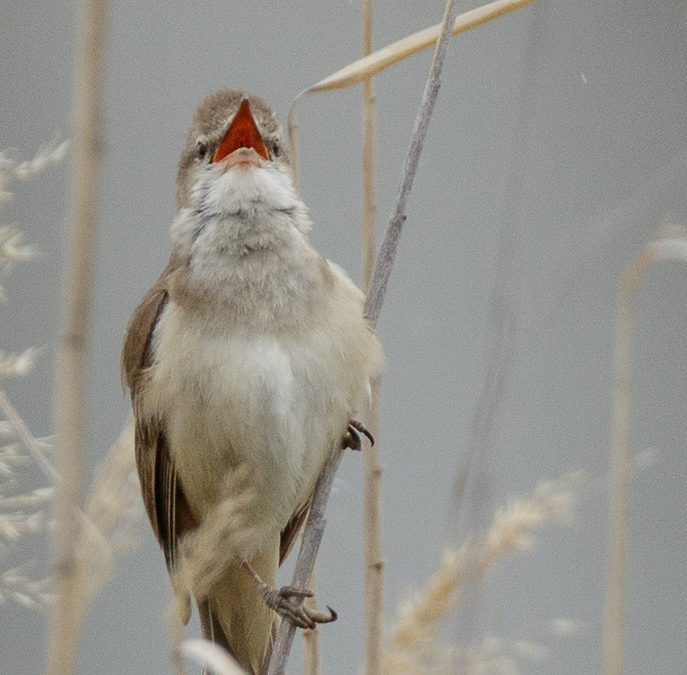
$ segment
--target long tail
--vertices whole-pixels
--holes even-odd
[[[266,606],[262,597],[258,592],[254,580],[239,566],[232,566],[224,578],[213,590],[208,599],[199,604],[199,611],[203,636],[226,649],[250,675],[260,675],[266,659],[270,652],[274,634],[275,616],[274,612]],[[264,548],[248,561],[255,572],[268,584],[273,586],[276,582],[279,554],[279,546],[277,542]]]

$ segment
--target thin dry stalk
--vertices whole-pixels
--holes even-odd
[[[454,483],[450,516],[451,527],[456,527],[461,504],[473,466],[485,465],[491,449],[493,435],[515,361],[521,310],[518,305],[518,275],[515,266],[520,238],[518,230],[523,196],[523,168],[531,142],[534,109],[533,102],[536,98],[537,70],[539,55],[543,52],[541,42],[545,32],[544,24],[546,5],[537,5],[533,11],[523,51],[522,84],[519,91],[512,146],[509,155],[509,166],[504,193],[494,265],[494,283],[489,302],[488,326],[484,337],[487,346],[485,375],[471,420],[468,440]],[[474,499],[473,520],[480,525],[485,523],[492,506],[483,493]]]
[[[76,72],[74,123],[75,154],[74,159],[72,220],[70,226],[69,263],[65,297],[66,303],[65,326],[58,353],[55,386],[55,423],[57,434],[57,469],[62,481],[57,494],[54,551],[56,582],[56,602],[53,614],[47,670],[53,675],[67,675],[74,672],[79,634],[78,599],[80,582],[75,550],[79,531],[78,507],[82,486],[84,415],[87,402],[85,394],[93,287],[92,273],[94,238],[102,147],[102,123],[106,4],[105,0],[83,0],[80,6]]]
[[[633,310],[632,305],[638,285],[650,267],[655,263],[670,260],[687,261],[687,238],[676,236],[666,236],[648,243],[644,250],[629,264],[622,277],[617,306],[614,357],[614,376],[610,463],[608,563],[607,576],[607,590],[604,631],[604,674],[609,675],[618,675],[622,674],[623,656],[625,569],[626,564],[628,529],[628,489],[630,470],[630,449],[632,406],[632,379],[633,359],[632,354]]]
[[[320,632],[316,623],[315,628],[303,631],[304,669],[304,675],[321,675],[320,644]],[[307,598],[305,602],[311,609],[316,609],[317,584],[317,575],[315,570],[313,570],[308,588],[313,592],[313,597]]]
[[[378,376],[373,383],[370,401],[365,416],[366,423],[376,442],[373,446],[366,448],[363,454],[365,579],[364,590],[366,633],[366,653],[365,666],[367,675],[380,675],[383,634],[383,575],[381,510],[382,506],[382,473],[379,448],[379,391],[382,380]],[[375,200],[375,123],[376,103],[372,79],[368,77],[363,83],[362,140],[362,279],[364,292],[368,293],[373,273],[376,205]],[[362,0],[362,18],[363,56],[370,55],[373,47],[373,0]]]
[[[357,60],[310,87],[303,93],[345,88],[358,84],[401,60],[436,44],[442,29],[443,23],[434,25],[375,51],[369,55]],[[452,34],[457,35],[529,4],[533,0],[497,0],[457,16],[453,22]]]
[[[386,285],[393,263],[400,233],[400,224],[405,218],[405,208],[429,121],[438,92],[442,67],[455,11],[453,0],[447,0],[442,33],[437,45],[430,73],[417,116],[404,169],[404,175],[396,209],[388,227],[385,239],[388,247],[383,246],[378,257],[365,310],[372,326],[376,326],[386,290]],[[310,578],[326,521],[324,515],[334,477],[342,456],[341,448],[333,448],[316,484],[313,501],[305,527],[293,576],[293,585],[303,587]],[[279,628],[267,675],[280,675],[284,672],[295,630],[294,622],[283,619]],[[378,277],[383,282],[374,284]],[[381,266],[385,270],[380,274]]]
[[[365,307],[365,312],[372,326],[376,326],[381,310],[388,282],[395,258],[402,227],[406,218],[405,211],[408,198],[410,194],[430,121],[440,86],[440,76],[455,15],[457,10],[453,0],[447,0],[440,38],[437,43],[430,71],[416,117],[409,147],[405,158],[402,179],[394,211],[389,220],[376,262]]]
[[[362,221],[362,268],[363,290],[367,294],[371,280],[374,263],[375,241],[375,218],[376,214],[374,169],[375,155],[375,126],[376,104],[372,78],[368,76],[363,83],[362,138],[362,184],[363,198]],[[371,54],[373,42],[373,0],[362,0],[363,55]]]
[[[306,586],[312,572],[326,524],[326,520],[324,516],[334,478],[344,451],[336,446],[330,454],[316,483],[313,500],[305,526],[299,549],[292,580],[294,586],[302,588]],[[296,628],[294,623],[288,619],[283,619],[278,630],[268,670],[266,675],[283,675]]]
[[[383,643],[383,599],[384,565],[382,555],[382,469],[379,456],[379,391],[381,378],[377,377],[372,381],[371,398],[366,415],[366,424],[376,440],[375,445],[364,449],[363,456],[364,485],[365,579],[364,590],[366,631],[366,675],[378,675],[381,671],[381,655]]]
[[[429,75],[417,114],[404,166],[402,179],[395,210],[388,223],[383,242],[376,260],[365,307],[365,313],[372,326],[376,327],[394,260],[402,226],[405,219],[405,210],[429,123],[440,85],[440,76],[447,49],[448,41],[455,23],[457,11],[452,0],[448,0],[438,39],[435,34],[436,46]],[[315,487],[313,503],[304,530],[292,582],[296,587],[307,583],[311,573],[325,526],[324,512],[335,473],[341,460],[342,453],[338,448],[334,448],[325,464]],[[281,675],[284,671],[296,626],[289,620],[284,620],[280,624],[267,675]],[[512,0],[503,5],[509,7],[492,14],[485,16],[480,23],[527,4],[530,0]],[[289,110],[288,123],[293,149],[296,127],[294,121],[295,99]],[[388,65],[383,64],[376,69],[364,68],[358,72],[361,78],[350,84],[364,80]],[[465,29],[479,24],[475,23],[465,27]]]
[[[466,582],[474,571],[480,580],[497,561],[513,551],[531,551],[533,546],[533,532],[550,524],[570,521],[581,474],[571,473],[558,480],[539,484],[531,494],[518,499],[507,508],[497,513],[485,535],[470,537],[458,550],[448,549],[444,551],[438,570],[430,577],[425,586],[414,598],[400,605],[397,611],[391,639],[383,655],[383,672],[392,675],[400,673],[419,673],[425,670],[424,664],[432,661],[441,651],[438,645],[440,623],[454,611]],[[477,553],[477,565],[471,562]]]
[[[293,180],[296,191],[300,192],[300,185],[298,169],[298,137],[297,126],[295,122],[295,102],[300,97],[296,97],[290,106],[287,119],[287,124],[289,139],[290,157],[290,161]]]

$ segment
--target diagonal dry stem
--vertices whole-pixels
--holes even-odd
[[[455,24],[457,10],[452,0],[448,0],[440,30],[434,37],[436,46],[427,82],[422,96],[405,161],[403,175],[395,209],[388,223],[380,251],[377,257],[364,311],[372,327],[376,327],[383,303],[405,216],[405,211],[440,84],[440,75],[447,50],[448,42]],[[342,452],[339,448],[334,448],[323,468],[315,488],[313,503],[305,527],[293,578],[293,586],[303,586],[309,579],[319,547],[325,525],[324,512],[335,473],[341,460]],[[280,675],[284,672],[296,628],[291,621],[283,620],[279,628],[267,673],[271,675]],[[499,7],[498,13],[487,15],[480,22],[465,26],[464,30],[526,4],[530,1],[514,0],[505,3],[500,0],[491,7]],[[288,123],[294,149],[296,128],[293,121],[295,100],[290,109]],[[387,64],[375,69],[364,70],[359,81],[379,72]]]
[[[345,88],[358,84],[396,63],[437,43],[443,23],[440,23],[399,40],[357,60],[308,88],[304,93]],[[453,36],[461,33],[529,4],[533,0],[497,0],[457,16],[453,22]]]
[[[441,37],[437,45],[430,73],[417,116],[404,169],[404,175],[396,209],[388,227],[385,242],[393,240],[393,246],[383,246],[377,261],[365,310],[371,323],[375,327],[381,309],[400,231],[400,225],[395,234],[388,234],[394,225],[405,218],[405,208],[436,97],[439,89],[439,78],[445,56],[455,11],[453,0],[448,0],[445,12]],[[334,448],[331,453],[316,484],[313,502],[303,536],[293,577],[293,585],[299,587],[305,586],[311,574],[325,525],[324,513],[335,474],[342,456],[341,448]],[[295,629],[292,621],[284,620],[280,625],[267,675],[280,675],[284,672]],[[374,284],[377,278],[383,279],[382,283]],[[384,267],[384,272],[380,275],[380,267]],[[370,307],[374,307],[374,315],[370,311]]]

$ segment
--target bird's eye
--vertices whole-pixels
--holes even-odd
[[[204,139],[198,139],[196,144],[197,150],[197,155],[200,159],[204,158],[208,150],[207,143]]]
[[[281,151],[281,147],[280,143],[278,139],[273,139],[271,145],[272,156],[278,157],[279,156]]]

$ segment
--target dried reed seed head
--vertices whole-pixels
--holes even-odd
[[[6,354],[0,350],[0,378],[7,377],[11,377],[24,376],[33,370],[35,360],[38,350],[31,347],[18,354]]]
[[[31,159],[22,161],[15,160],[7,150],[0,152],[0,187],[12,180],[24,180],[29,179],[39,174],[49,167],[60,163],[65,157],[69,148],[69,139],[58,142],[54,140],[40,147]]]
[[[231,495],[218,503],[205,517],[201,525],[195,530],[191,532],[181,541],[176,583],[182,588],[193,593],[197,600],[207,596],[214,585],[220,581],[228,566],[236,562],[239,551],[245,550],[245,545],[252,535],[252,529],[248,527],[245,514],[251,511],[251,505],[255,499],[255,494],[249,482],[253,482],[257,479],[244,465],[235,470],[227,472],[220,494]]]
[[[532,551],[533,531],[549,524],[569,522],[582,478],[582,472],[568,473],[558,480],[539,483],[531,494],[517,499],[507,508],[497,513],[487,533],[481,537],[472,536],[458,549],[447,549],[443,552],[438,569],[428,580],[423,590],[399,606],[390,641],[383,654],[383,669],[384,673],[429,672],[418,666],[440,650],[438,644],[440,622],[452,613],[458,600],[458,592],[467,579],[473,579],[475,574],[482,577],[496,560],[515,550]],[[505,670],[496,672],[509,672],[510,660],[504,656],[500,666]]]
[[[82,582],[81,587],[80,609],[83,615],[91,601],[109,579],[117,556],[130,549],[136,541],[135,535],[142,511],[137,483],[134,456],[134,440],[133,425],[130,419],[102,462],[92,486],[81,522],[81,526],[76,547],[77,564]]]

